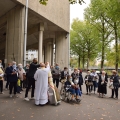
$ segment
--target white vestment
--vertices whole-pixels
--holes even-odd
[[[47,94],[48,90],[48,74],[50,70],[50,67],[46,67],[48,68],[42,68],[37,70],[34,76],[35,81],[36,79],[35,84],[35,104],[37,105],[41,104],[42,105],[47,103],[48,101],[48,92]]]

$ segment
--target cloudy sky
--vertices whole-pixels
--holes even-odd
[[[84,20],[84,14],[83,16],[84,10],[87,6],[88,8],[89,3],[90,5],[90,0],[85,0],[86,4],[81,5],[79,4],[70,5],[70,22],[71,24],[74,18],[79,18],[80,20]]]

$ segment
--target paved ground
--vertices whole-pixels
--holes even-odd
[[[116,100],[108,98],[110,96],[110,92],[111,92],[108,88],[108,94],[104,97],[106,98],[100,98],[99,99],[98,94],[92,94],[91,96],[85,95],[86,92],[85,87],[83,84],[83,92],[81,104],[70,104],[65,102],[61,102],[61,105],[57,106],[47,105],[43,107],[34,105],[34,101],[32,100],[28,102],[27,102],[23,100],[24,96],[24,92],[21,94],[19,94],[19,98],[9,98],[9,96],[8,91],[3,91],[6,93],[2,95],[0,95],[0,120],[120,120],[120,98],[119,96],[119,100]],[[29,95],[30,97],[30,92]],[[119,95],[120,97],[120,92]]]

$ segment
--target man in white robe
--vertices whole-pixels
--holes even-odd
[[[35,81],[36,79],[35,84],[35,104],[38,105],[45,105],[48,101],[48,93],[47,95],[48,89],[48,76],[50,69],[49,65],[48,64],[46,69],[45,66],[45,64],[43,63],[40,64],[41,68],[42,69],[38,69],[35,74],[34,77]]]

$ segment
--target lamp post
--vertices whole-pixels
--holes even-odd
[[[25,13],[25,21],[24,34],[24,49],[23,52],[24,50],[23,56],[24,54],[23,61],[23,65],[26,66],[26,52],[27,38],[27,28],[28,14],[28,0],[26,0]]]

